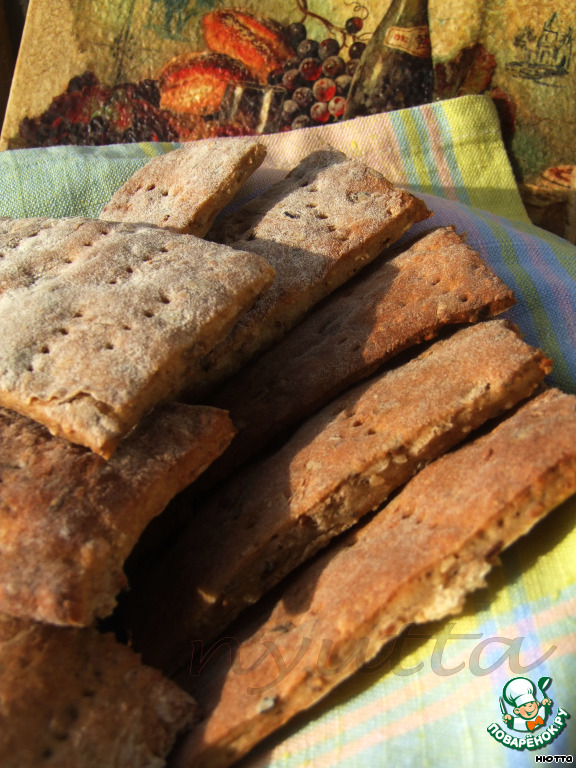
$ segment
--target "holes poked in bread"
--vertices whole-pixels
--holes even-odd
[[[53,738],[59,741],[64,741],[69,738],[71,728],[74,722],[78,719],[79,715],[78,707],[74,704],[70,703],[54,714],[51,719],[48,725],[48,731]]]
[[[361,202],[364,202],[371,199],[372,195],[370,193],[362,191],[356,191],[354,192],[346,192],[346,198],[353,204],[357,204]]]
[[[143,315],[148,318],[150,318],[154,317],[154,313],[152,310],[148,309],[147,309],[143,311]]]
[[[284,211],[284,216],[285,216],[292,219],[300,219],[300,214],[295,213],[288,211]]]

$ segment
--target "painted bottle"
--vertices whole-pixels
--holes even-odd
[[[391,5],[372,36],[363,54],[352,80],[344,119],[415,106],[432,101],[434,82],[428,21],[427,0],[392,0]]]

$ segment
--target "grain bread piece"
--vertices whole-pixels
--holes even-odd
[[[178,734],[192,725],[198,718],[197,705],[187,694],[157,671],[142,665],[137,655],[108,635],[103,635],[92,629],[59,628],[0,615],[0,702],[0,764],[5,768],[38,768],[45,765],[61,768],[161,768]]]
[[[228,409],[239,432],[230,447],[202,478],[202,484],[219,480],[253,455],[278,433],[298,423],[355,383],[368,376],[387,360],[410,346],[432,338],[446,325],[476,321],[484,317],[498,314],[514,304],[513,293],[450,226],[426,233],[405,251],[387,260],[380,259],[331,296],[273,348],[248,365],[207,399],[208,403]]]
[[[169,672],[189,654],[191,640],[212,638],[226,626],[238,613],[335,536],[382,503],[393,490],[408,480],[416,471],[465,437],[472,429],[531,394],[550,369],[550,362],[541,352],[525,344],[504,320],[494,320],[459,330],[448,339],[439,341],[412,361],[346,393],[306,422],[277,453],[236,473],[199,506],[175,545],[134,583],[128,596],[130,625],[136,649],[142,651],[144,660]]]
[[[0,408],[0,610],[15,615],[60,624],[85,625],[112,612],[117,594],[126,586],[123,564],[147,524],[164,509],[172,497],[195,479],[228,445],[235,433],[226,412],[214,408],[173,403],[160,406],[131,433],[108,462],[87,449],[51,435],[45,427],[12,411]]]
[[[252,305],[258,294],[270,284],[274,272],[261,257],[150,226],[72,218],[68,219],[0,220],[0,404],[45,424],[54,433],[109,457],[119,441],[158,401],[176,395],[190,366],[227,334],[238,317]]]
[[[485,585],[485,576],[497,560],[498,553],[528,531],[543,516],[576,492],[576,397],[556,391],[549,391],[530,401],[489,434],[437,460],[423,470],[366,525],[349,533],[306,568],[281,592],[274,608],[249,635],[241,636],[234,645],[234,664],[231,668],[228,654],[213,655],[197,676],[183,675],[180,681],[195,695],[207,718],[187,735],[174,761],[174,768],[225,768],[299,712],[310,707],[365,662],[373,658],[384,645],[412,622],[421,623],[461,612],[466,593]],[[281,679],[275,659],[298,660]],[[324,644],[327,637],[331,642],[328,654]],[[272,646],[274,654],[262,652]]]
[[[276,277],[269,291],[262,295],[253,308],[235,327],[226,340],[202,360],[202,385],[190,384],[190,396],[198,395],[236,371],[251,358],[282,337],[310,308],[374,259],[383,249],[399,239],[413,224],[432,215],[423,202],[393,185],[377,172],[339,152],[324,150],[310,154],[285,178],[242,207],[231,216],[222,219],[209,235],[219,241],[265,257],[275,269]]]
[[[265,146],[249,136],[232,139],[212,139],[196,141],[153,159],[131,176],[105,206],[100,215],[101,220],[147,223],[202,237],[207,233],[215,217],[232,199],[241,186],[262,162],[266,153]]]

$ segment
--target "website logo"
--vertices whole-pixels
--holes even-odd
[[[569,713],[559,706],[555,716],[551,719],[553,704],[547,693],[553,679],[549,677],[540,677],[537,686],[527,677],[516,677],[506,682],[499,700],[502,719],[504,727],[494,721],[487,729],[488,733],[497,741],[501,742],[506,747],[518,750],[537,750],[549,744],[557,738],[566,726],[566,720],[570,717]]]

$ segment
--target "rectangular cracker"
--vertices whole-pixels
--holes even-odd
[[[265,147],[254,138],[244,137],[231,139],[211,139],[192,142],[180,148],[154,158],[127,180],[104,207],[100,215],[101,220],[147,223],[202,237],[208,232],[216,215],[231,201],[241,186],[262,162],[266,153]]]
[[[484,317],[498,314],[514,304],[514,294],[450,226],[426,233],[405,251],[389,259],[380,259],[331,296],[275,346],[243,369],[207,399],[208,403],[227,409],[239,431],[231,446],[207,473],[211,482],[221,478],[258,451],[274,436],[298,423],[355,383],[373,373],[376,368],[404,349],[435,336],[448,324],[474,322]]]
[[[194,510],[194,515],[174,546],[133,582],[128,598],[129,623],[136,649],[142,652],[146,662],[170,672],[183,660],[193,639],[209,639],[222,630],[238,613],[335,536],[382,503],[392,491],[405,482],[425,463],[432,461],[476,427],[531,394],[550,369],[550,362],[540,351],[526,345],[504,320],[493,320],[457,331],[450,338],[437,342],[413,360],[346,393],[303,424],[276,454],[255,463],[231,477]]]
[[[178,734],[192,725],[198,719],[198,709],[191,697],[155,670],[144,666],[130,649],[117,643],[110,634],[104,636],[93,629],[59,628],[0,615],[0,702],[0,764],[5,768],[37,768],[45,765],[80,768],[101,768],[108,765],[117,768],[161,768]]]
[[[190,382],[190,396],[198,396],[237,370],[250,359],[279,339],[319,301],[374,259],[387,246],[396,241],[415,223],[432,215],[423,202],[388,182],[382,175],[357,160],[351,160],[340,152],[323,150],[310,154],[285,178],[217,224],[209,236],[219,241],[265,257],[275,269],[276,277],[270,289],[260,297],[251,311],[235,327],[226,340],[201,361],[203,372],[200,385]]]
[[[126,585],[123,564],[147,524],[165,508],[171,498],[194,480],[228,445],[235,433],[226,412],[214,408],[173,403],[158,407],[125,439],[109,462],[85,448],[51,435],[46,428],[14,412],[0,408],[0,596],[0,611],[57,624],[86,625],[113,612],[117,595]]]
[[[262,257],[150,226],[74,218],[54,219],[1,220],[0,230],[0,404],[45,424],[54,433],[109,457],[121,438],[159,401],[177,394],[191,365],[219,341],[273,279],[273,270]]]
[[[233,668],[226,653],[213,656],[196,677],[182,675],[180,682],[195,694],[207,717],[186,737],[174,761],[174,768],[225,768],[299,712],[311,707],[357,668],[374,657],[385,643],[412,623],[436,620],[461,611],[466,593],[485,585],[485,576],[496,561],[498,553],[528,531],[542,517],[576,492],[576,397],[550,390],[531,400],[489,434],[425,467],[369,524],[347,534],[286,587],[269,616],[264,616],[257,628],[235,643]],[[293,660],[304,647],[297,664],[274,685],[279,673],[272,654],[262,652],[271,645],[282,659]],[[359,661],[356,650],[363,637],[370,639]],[[328,658],[322,643],[327,637],[331,642]]]

